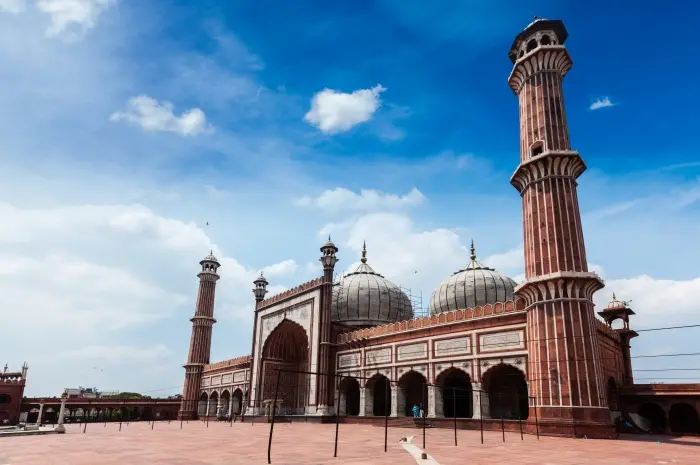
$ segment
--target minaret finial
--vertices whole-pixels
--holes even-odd
[[[361,262],[364,264],[367,263],[367,259],[366,254],[367,254],[366,247],[366,241],[363,241],[363,245]]]
[[[328,242],[331,242],[331,238],[330,233],[328,237]]]
[[[474,241],[472,238],[471,242],[470,253],[470,259],[473,260],[471,261],[476,260],[475,249],[474,245]]]
[[[615,293],[613,292],[612,296],[612,300],[614,301],[617,300],[616,297]]]

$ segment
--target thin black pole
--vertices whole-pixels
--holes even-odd
[[[453,387],[453,411],[454,431],[454,436],[455,446],[457,446],[458,445],[457,440],[457,430],[456,399],[456,389],[457,388]]]
[[[90,400],[88,403],[88,414],[87,418],[89,421],[90,413]],[[86,419],[84,426],[84,428],[83,433],[87,432],[86,431],[88,421]]]
[[[272,416],[268,444],[268,464],[271,464],[271,448],[273,432],[275,421],[275,413],[274,409],[276,406],[278,392],[280,376],[280,371],[278,368],[277,373],[277,377],[275,391],[274,401],[274,405],[272,411]]]
[[[155,422],[155,409],[157,405],[157,400],[155,400],[155,403],[151,411],[151,429],[153,430]]]
[[[121,431],[122,427],[123,407],[124,408],[122,405],[122,410],[121,408],[119,414],[120,420],[119,427],[119,431]],[[123,406],[125,402],[126,401],[123,401]]]
[[[387,452],[388,428],[389,407],[387,404],[388,401],[390,403],[389,395],[390,383],[388,379],[386,379],[385,386],[384,410],[385,412],[385,432],[384,451]],[[365,396],[365,405],[367,400]]]
[[[480,426],[481,444],[485,443],[484,442],[483,431],[483,411],[482,407],[483,401],[483,395],[484,391],[480,389],[479,392],[479,400]]]
[[[533,397],[534,405],[535,416],[536,432],[537,439],[539,440],[539,426],[538,421],[537,402],[537,398],[535,397]]]
[[[519,391],[517,394],[517,401],[518,417],[520,432],[521,436],[521,440],[524,440],[523,436],[522,421],[522,414],[521,409]]]
[[[424,383],[423,391],[422,395],[423,399],[423,408],[421,409],[423,418],[422,417],[423,435],[423,449],[425,449],[426,423],[426,419],[425,410],[427,407],[427,400],[426,396],[427,390],[427,385],[428,384]]]
[[[334,457],[337,457],[338,442],[339,426],[339,417],[340,395],[340,384],[342,381],[342,376],[341,374],[337,385],[336,392],[336,421],[335,440]],[[330,374],[329,377],[330,379]]]

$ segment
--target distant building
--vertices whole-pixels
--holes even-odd
[[[0,375],[0,426],[4,423],[15,424],[19,422],[22,400],[26,383],[28,367],[26,361],[19,372],[9,372],[7,363]]]

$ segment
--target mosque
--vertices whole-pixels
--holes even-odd
[[[358,267],[334,280],[339,248],[329,239],[319,250],[324,275],[266,299],[268,282],[262,274],[254,282],[255,314],[250,354],[217,363],[209,363],[216,288],[220,264],[211,253],[201,261],[200,279],[179,418],[192,419],[225,414],[268,415],[272,412],[322,419],[339,414],[347,422],[411,416],[411,408],[419,403],[437,427],[444,418],[458,418],[465,428],[471,422],[525,420],[529,431],[535,425],[541,433],[615,438],[614,419],[631,410],[640,425],[647,420],[658,427],[659,414],[672,422],[674,404],[684,404],[682,417],[699,428],[700,386],[672,392],[634,384],[629,341],[638,335],[629,325],[632,308],[615,298],[596,316],[592,296],[605,285],[598,275],[588,270],[577,192],[577,179],[587,168],[580,154],[571,148],[561,83],[573,64],[564,44],[568,34],[561,20],[536,19],[516,36],[508,55],[514,66],[507,82],[519,101],[520,131],[520,161],[510,181],[520,194],[523,212],[525,281],[520,284],[478,260],[473,242],[467,264],[440,283],[431,296],[428,316],[417,315],[409,295],[369,265],[365,246]],[[654,394],[657,410],[644,413],[639,405]],[[682,397],[692,391],[695,397]]]

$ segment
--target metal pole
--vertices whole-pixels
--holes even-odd
[[[339,393],[340,389],[340,384],[342,381],[342,376],[341,374],[337,385],[336,392],[337,390],[336,401],[336,422],[335,441],[334,458],[337,457],[338,440],[339,428],[339,413],[340,397]],[[330,373],[328,376],[330,377]]]
[[[425,410],[427,407],[427,400],[426,396],[427,390],[427,385],[428,384],[424,383],[423,394],[422,392],[423,401],[422,416],[423,416],[422,420],[423,432],[423,449],[425,449],[426,423],[426,419]]]
[[[456,399],[456,387],[453,387],[453,411],[454,433],[454,438],[455,446],[457,446],[458,445],[457,440],[457,430]]]
[[[523,436],[522,421],[522,417],[521,410],[519,393],[517,393],[517,401],[518,417],[520,432],[521,436],[521,440],[524,440]]]
[[[155,403],[151,411],[151,429],[153,430],[155,422],[155,409],[157,405],[157,400],[155,400]]]
[[[504,423],[503,415],[501,415],[501,420],[502,432],[503,442],[505,442],[505,438]]]
[[[536,434],[538,441],[539,439],[539,426],[538,421],[537,402],[537,398],[535,397],[533,397],[534,405],[535,416]]]
[[[83,433],[87,432],[86,431],[87,425],[87,423],[90,417],[90,401],[88,401],[88,412],[87,421],[86,419],[85,421]],[[84,414],[84,419],[85,419],[85,415]]]
[[[388,428],[388,423],[389,409],[387,405],[387,401],[391,402],[390,401],[389,396],[390,381],[386,378],[385,387],[385,397],[384,401],[385,419],[385,432],[384,451],[387,452]],[[366,404],[366,398],[365,401]]]
[[[484,442],[483,431],[483,412],[482,408],[483,398],[483,390],[479,389],[479,400],[480,420],[480,426],[481,444],[485,443]]]
[[[281,370],[277,369],[277,375],[275,391],[274,401],[274,406],[272,412],[272,416],[269,436],[268,445],[268,464],[271,464],[271,450],[272,438],[275,421],[275,414],[274,407],[276,407],[277,398],[279,385],[280,375],[280,371]]]
[[[119,431],[121,431],[122,427],[123,408],[124,407],[122,405],[122,408],[119,413],[120,420],[119,427]],[[125,400],[124,402],[123,400],[123,405],[124,405]]]

